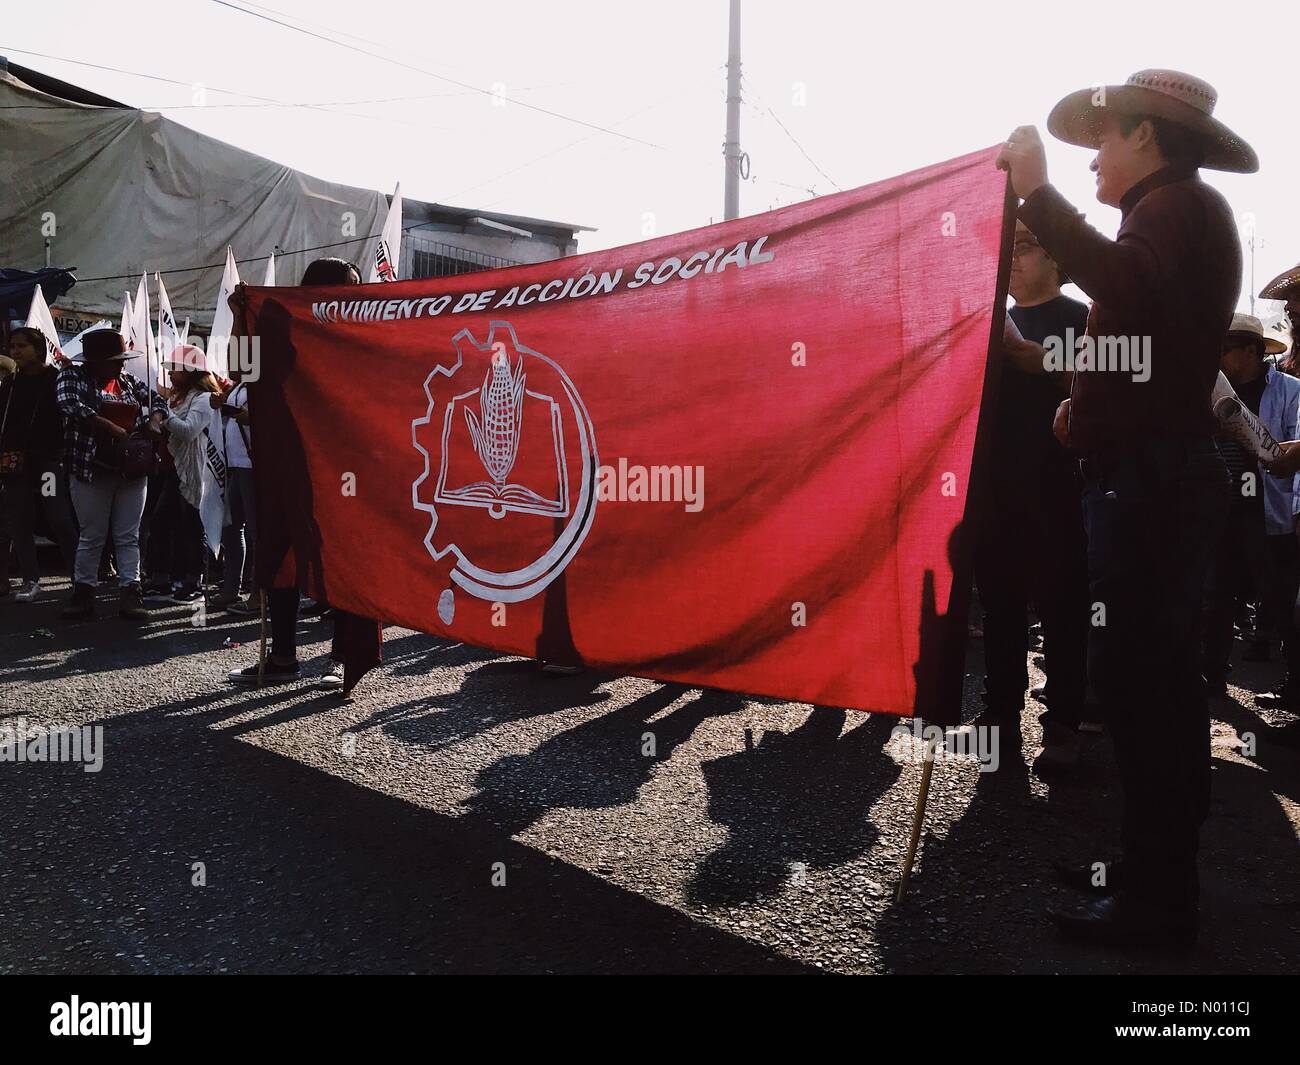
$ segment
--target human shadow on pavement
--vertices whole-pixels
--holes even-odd
[[[106,720],[103,770],[85,774],[79,765],[26,763],[7,766],[6,829],[0,842],[0,928],[0,973],[343,972],[656,972],[794,972],[810,970],[768,949],[690,918],[514,841],[484,820],[445,816],[316,770],[207,726],[201,717],[159,714],[149,710]]]
[[[512,835],[539,821],[549,810],[563,808],[597,809],[618,806],[634,801],[641,787],[649,780],[656,766],[670,759],[675,749],[707,718],[736,712],[745,706],[744,696],[712,689],[703,690],[666,715],[650,721],[692,689],[676,684],[663,684],[624,705],[549,738],[528,754],[504,756],[480,771],[475,780],[477,791],[464,802],[471,818],[489,821]],[[647,735],[653,736],[653,753],[647,754]]]
[[[709,792],[707,812],[712,821],[728,828],[727,841],[703,860],[684,890],[689,901],[707,905],[744,903],[781,893],[795,862],[814,868],[830,868],[854,859],[874,843],[879,833],[868,817],[871,807],[898,779],[898,766],[880,750],[898,718],[878,713],[841,735],[848,713],[841,709],[814,707],[804,722],[789,733],[774,728],[763,731],[756,746],[704,762],[701,769]]]
[[[348,730],[359,734],[378,727],[395,740],[437,751],[463,741],[505,723],[550,715],[569,709],[599,705],[611,697],[597,689],[611,678],[591,670],[568,676],[543,674],[534,660],[506,660],[494,655],[492,660],[469,671],[455,690],[384,707]]]

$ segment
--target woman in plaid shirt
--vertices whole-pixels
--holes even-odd
[[[140,586],[139,527],[146,500],[147,477],[127,478],[106,459],[115,443],[144,427],[157,434],[167,411],[165,401],[122,367],[127,357],[121,335],[111,330],[97,330],[86,335],[83,345],[83,362],[63,370],[56,386],[56,400],[65,420],[65,460],[72,500],[80,528],[75,564],[73,594],[62,616],[71,619],[93,616],[99,563],[111,527],[119,578],[119,614],[132,620],[146,617]]]

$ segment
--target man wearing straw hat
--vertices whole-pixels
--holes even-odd
[[[1145,373],[1126,372],[1137,360],[1097,360],[1097,368],[1077,366],[1070,394],[1055,418],[1058,438],[1081,456],[1093,618],[1090,677],[1106,714],[1124,792],[1121,866],[1109,869],[1100,863],[1065,871],[1072,883],[1105,896],[1054,914],[1064,935],[1096,943],[1189,946],[1198,935],[1198,833],[1209,806],[1210,765],[1208,703],[1200,667],[1198,616],[1211,549],[1226,516],[1229,476],[1214,443],[1210,396],[1241,285],[1241,252],[1233,214],[1223,197],[1199,178],[1199,167],[1249,173],[1259,168],[1254,150],[1211,115],[1218,95],[1208,82],[1173,70],[1144,70],[1121,85],[1081,90],[1059,101],[1048,118],[1048,130],[1067,143],[1096,149],[1097,200],[1122,211],[1117,240],[1103,237],[1048,183],[1043,146],[1033,126],[1016,129],[997,158],[1023,202],[1018,215],[1079,287],[1094,300],[1088,331],[1097,347],[1146,349]]]

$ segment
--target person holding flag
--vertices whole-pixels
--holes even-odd
[[[119,614],[134,621],[147,617],[140,585],[139,527],[146,500],[147,475],[153,464],[153,451],[139,435],[145,430],[158,434],[167,411],[165,401],[122,367],[129,355],[118,332],[97,329],[84,336],[82,363],[65,368],[58,377],[55,396],[65,424],[64,461],[80,531],[75,560],[73,593],[61,616],[68,620],[92,617],[95,609],[95,590],[103,548],[111,531],[119,580]]]
[[[190,604],[202,598],[201,586],[205,557],[205,541],[210,550],[220,546],[220,517],[215,538],[205,531],[205,501],[210,430],[214,423],[214,412],[221,404],[221,393],[215,377],[205,367],[205,354],[200,348],[183,344],[161,359],[161,367],[170,373],[172,383],[163,424],[172,465],[164,481],[153,533],[155,567],[154,580],[164,573],[172,579],[172,602]]]
[[[265,597],[271,633],[270,654],[263,663],[233,670],[227,675],[234,684],[281,683],[298,679],[302,675],[297,656],[297,622],[301,591],[296,583],[285,587],[275,579],[288,553],[296,551],[294,530],[304,521],[315,523],[310,511],[310,479],[303,470],[308,497],[297,500],[277,499],[257,513],[260,524],[257,569]],[[347,695],[363,674],[381,660],[382,627],[378,621],[334,608],[332,612],[334,628],[329,667],[318,683]],[[314,260],[304,272],[300,285],[359,285],[362,277],[356,264],[330,257]],[[297,580],[301,580],[306,559],[299,555]],[[281,462],[294,460],[280,455]],[[294,511],[305,506],[308,512]]]
[[[1229,509],[1230,481],[1215,438],[1210,399],[1241,285],[1242,255],[1232,209],[1221,193],[1200,178],[1201,167],[1253,174],[1259,161],[1247,143],[1212,116],[1218,92],[1202,79],[1178,71],[1151,69],[1133,74],[1125,84],[1078,90],[1056,103],[1047,126],[1058,139],[1095,150],[1096,198],[1122,214],[1116,240],[1103,237],[1048,181],[1044,147],[1034,126],[1013,131],[997,157],[1021,203],[1016,215],[1093,303],[1087,335],[1095,340],[1141,337],[1150,344],[1149,375],[1107,372],[1100,367],[1078,368],[1053,425],[1062,444],[1082,457],[1091,601],[1105,623],[1093,622],[1089,676],[1104,710],[1123,786],[1122,865],[1105,882],[1106,898],[1055,911],[1056,923],[1066,937],[1097,943],[1189,947],[1199,935],[1199,831],[1210,809],[1210,711],[1199,653],[1200,606],[1212,549]],[[1061,872],[1070,883],[1097,893],[1090,863]]]

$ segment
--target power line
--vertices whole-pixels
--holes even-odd
[[[254,10],[238,6],[228,0],[211,0],[215,4],[280,26],[349,50],[467,89],[492,98],[501,98],[494,92],[385,55],[362,48]],[[658,150],[662,150],[662,146],[556,111],[523,101],[511,99],[517,106],[588,128],[592,130]]]
[[[69,64],[193,89],[198,84],[141,72],[41,53],[24,49],[0,45],[1,50]],[[202,85],[205,90],[232,96],[237,96],[275,106],[299,106],[319,110],[326,114],[355,117],[373,120],[383,120],[382,116],[366,115],[353,112],[331,111],[325,110],[326,105],[308,103],[298,104],[238,91],[224,89],[209,85]],[[24,109],[29,106],[36,107],[40,105],[16,105],[5,109]],[[131,110],[169,110],[178,108],[136,108]]]
[[[78,283],[97,282],[135,278],[140,272],[146,272],[166,275],[187,272],[194,272],[223,267],[225,259],[214,263],[147,271],[139,271],[118,275],[108,275],[86,278],[77,278]],[[382,232],[299,249],[282,250],[272,253],[281,257],[295,255],[369,241],[383,236]],[[236,259],[236,264],[258,262],[269,257],[269,254]],[[402,232],[406,233],[428,223],[424,221],[402,226]]]
[[[844,191],[812,158],[799,142],[781,121],[773,109],[769,105],[768,112],[804,156],[819,174],[834,186],[837,191]]]
[[[760,101],[766,109],[766,114],[772,118],[787,137],[801,153],[810,165],[827,181],[838,191],[844,191],[816,162],[781,120],[772,107],[768,105],[757,90],[753,90],[754,94]],[[752,108],[757,112],[758,108]]]

